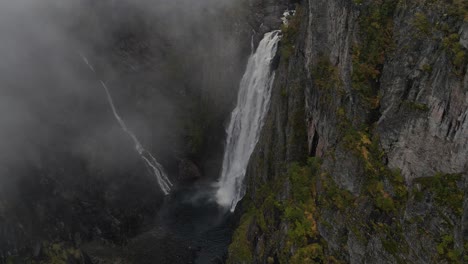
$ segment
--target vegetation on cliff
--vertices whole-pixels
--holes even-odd
[[[405,179],[399,169],[389,168],[387,155],[381,145],[381,139],[375,128],[381,113],[382,88],[381,81],[385,65],[390,60],[394,60],[395,49],[405,49],[396,43],[394,18],[412,3],[405,1],[380,0],[376,1],[354,0],[351,7],[357,14],[358,33],[350,51],[352,55],[349,84],[344,83],[342,68],[331,62],[329,54],[321,54],[316,58],[312,58],[309,75],[302,78],[311,80],[318,96],[316,107],[333,108],[336,122],[337,144],[327,149],[321,157],[302,157],[294,161],[285,162],[283,171],[267,183],[258,183],[254,197],[244,201],[247,217],[243,216],[242,225],[233,238],[229,256],[232,263],[350,263],[350,251],[357,251],[362,254],[368,250],[381,254],[380,258],[388,262],[407,263],[411,260],[420,258],[421,251],[434,263],[463,263],[468,261],[468,241],[459,235],[463,215],[465,195],[465,180],[462,175],[441,173],[411,181]],[[446,67],[459,77],[466,72],[467,51],[460,43],[459,27],[467,18],[468,10],[466,1],[421,1],[411,23],[415,33],[411,37],[414,42],[429,38],[438,46],[441,54],[450,58],[451,64]],[[293,54],[303,55],[297,42],[299,27],[307,22],[307,4],[302,4],[299,9],[304,13],[296,18],[297,28],[287,29],[287,41],[283,42],[282,63],[289,64],[288,74],[303,66],[290,64],[296,61]],[[359,186],[352,190],[339,182],[331,167],[340,162],[337,157],[340,151],[352,156],[358,171]],[[400,102],[404,110],[418,115],[427,114],[429,108],[425,103],[409,100]],[[350,112],[345,102],[351,95],[355,100],[357,112]],[[295,90],[292,85],[281,91],[283,101]],[[422,73],[431,74],[433,67],[432,63],[422,65]],[[243,245],[241,252],[249,257],[244,259],[232,259],[238,255],[239,245]],[[415,240],[424,241],[424,248],[409,242]],[[302,125],[293,125],[290,129],[307,129]],[[433,18],[439,16],[446,17],[439,22]],[[297,37],[291,42],[290,32]],[[272,159],[261,162],[279,162]],[[348,84],[352,91],[344,90]]]

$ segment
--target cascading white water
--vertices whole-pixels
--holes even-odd
[[[260,133],[264,123],[264,119],[268,110],[270,101],[272,84],[274,80],[275,74],[271,69],[271,63],[275,56],[280,38],[280,31],[275,31],[267,33],[261,41],[256,51],[249,59],[246,71],[241,81],[237,105],[232,114],[230,124],[227,130],[227,138],[222,168],[222,172],[216,195],[216,200],[221,206],[229,208],[233,212],[238,202],[245,196],[245,190],[243,182],[249,160],[252,153],[259,139]]]
[[[136,136],[127,126],[123,120],[119,115],[114,104],[112,97],[108,88],[106,84],[100,79],[101,84],[105,91],[107,96],[108,101],[113,113],[115,118],[118,122],[123,131],[132,139],[135,145],[135,148],[138,153],[147,166],[151,173],[155,176],[160,187],[164,194],[167,195],[169,194],[173,185],[167,176],[161,164],[156,160],[152,154],[145,149]],[[95,69],[85,56],[81,55],[83,60],[93,73],[96,73]]]

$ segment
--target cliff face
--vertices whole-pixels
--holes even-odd
[[[309,0],[298,3],[296,16],[288,28],[283,28],[283,37],[270,111],[259,143],[250,163],[247,179],[247,195],[242,205],[243,215],[229,250],[229,263],[313,263],[317,262],[346,263],[458,263],[467,261],[468,239],[467,179],[468,175],[468,136],[467,5],[461,1],[389,1]]]

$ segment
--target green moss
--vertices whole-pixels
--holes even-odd
[[[412,192],[413,198],[416,202],[423,202],[424,200],[424,193],[420,191],[416,188],[413,188]]]
[[[429,111],[429,107],[425,104],[412,101],[405,101],[404,100],[403,105],[412,110],[417,111],[425,112]]]
[[[282,88],[280,92],[280,95],[283,97],[287,97],[288,95],[287,89],[286,88]]]
[[[341,87],[343,85],[340,77],[338,68],[336,66],[332,65],[327,56],[320,56],[316,66],[311,69],[311,73],[315,84],[318,89],[325,91],[331,91],[336,90],[337,87]]]
[[[419,12],[415,14],[413,21],[413,25],[418,31],[420,37],[427,37],[431,35],[432,33],[432,29],[433,27],[426,14]]]
[[[287,240],[287,247],[284,254],[289,255],[289,248],[295,248],[294,254],[289,259],[288,263],[327,263],[339,263],[333,258],[325,253],[326,243],[321,237],[318,231],[317,217],[321,214],[317,208],[317,186],[320,176],[321,161],[316,158],[309,158],[307,165],[302,166],[297,163],[292,163],[288,171],[288,177],[291,183],[291,188],[292,198],[288,203],[284,211],[284,219],[289,223],[290,227]]]
[[[414,181],[415,184],[420,184],[422,192],[428,192],[433,194],[433,197],[436,204],[444,208],[450,208],[457,217],[461,217],[463,210],[463,205],[464,193],[462,189],[458,187],[458,183],[462,178],[460,174],[445,174],[439,173],[432,177],[419,178]]]
[[[336,66],[332,65],[328,57],[326,56],[320,56],[316,65],[311,67],[311,73],[312,79],[314,83],[314,88],[318,89],[321,93],[320,97],[321,99],[321,103],[328,104],[332,103],[333,98],[340,94],[344,94],[343,85],[340,75],[339,70]]]
[[[465,51],[464,50],[454,49],[456,50],[452,50],[454,58],[453,59],[453,64],[458,67],[462,67],[463,65],[466,61],[467,55]]]
[[[451,235],[446,235],[444,236],[443,236],[440,242],[437,246],[437,251],[439,255],[442,259],[444,259],[450,263],[462,263],[462,254],[459,250],[455,249],[454,237]]]
[[[317,228],[317,224],[315,219],[316,211],[314,200],[314,187],[317,174],[321,163],[315,158],[311,158],[306,166],[301,166],[297,163],[293,163],[288,170],[288,177],[291,183],[291,190],[293,199],[289,201],[284,211],[284,218],[289,222],[291,227],[288,233],[288,237],[291,243],[299,247],[307,245],[307,241],[311,238],[316,238],[318,234]]]
[[[11,256],[6,259],[6,264],[60,264],[77,263],[81,263],[78,261],[82,260],[82,252],[78,249],[68,243],[57,242],[53,243],[48,241],[43,241],[41,249],[41,255],[33,259],[32,256],[26,257]]]
[[[422,67],[423,71],[429,73],[433,72],[432,71],[432,66],[429,64],[424,64]]]
[[[252,244],[248,237],[249,229],[253,221],[253,217],[250,213],[246,213],[248,214],[243,215],[239,226],[236,230],[233,236],[232,241],[228,249],[230,257],[227,263],[239,264],[240,263],[252,263],[253,259],[252,250]]]
[[[306,264],[325,263],[324,260],[325,258],[323,248],[321,244],[317,243],[313,243],[302,248],[298,249],[292,257],[290,263],[293,264]]]
[[[399,250],[398,243],[396,241],[390,240],[383,240],[382,243],[382,245],[385,250],[386,251],[393,255],[397,254]]]
[[[292,263],[291,260],[298,264],[302,260],[307,260],[312,249],[308,241],[321,241],[318,234],[317,223],[315,219],[317,213],[315,205],[315,185],[320,167],[320,161],[315,158],[310,158],[306,164],[302,165],[299,163],[291,163],[288,167],[284,177],[273,182],[259,187],[256,199],[247,207],[249,208],[242,218],[241,223],[235,232],[233,238],[232,243],[229,248],[229,259],[228,263],[250,263],[253,259],[253,246],[248,238],[249,229],[255,225],[260,228],[262,232],[268,234],[276,229],[274,215],[280,215],[283,220],[289,224],[289,230],[287,236],[287,245],[282,253],[278,256],[282,262]],[[284,181],[289,181],[291,188],[291,199],[280,203],[275,198],[278,192],[284,185]],[[289,248],[294,247],[298,250],[292,257],[290,254]],[[314,247],[314,252],[322,248],[321,244],[320,247]],[[316,253],[322,257],[323,252]]]
[[[464,246],[463,250],[464,249],[463,259],[465,263],[468,263],[468,242],[465,242]]]
[[[394,202],[392,198],[388,196],[387,197],[383,196],[380,196],[376,198],[376,206],[381,210],[387,213],[388,214],[395,211],[396,209]]]
[[[461,21],[468,22],[468,2],[465,0],[452,0],[451,2],[450,0],[448,5],[447,10],[450,15],[451,16],[456,18]],[[447,4],[448,0],[443,3]]]
[[[23,258],[17,257],[11,257],[7,258],[6,263],[9,264],[57,264],[78,263],[82,258],[82,252],[78,249],[68,243],[56,242],[43,241],[41,249],[41,255],[33,260],[32,257]]]
[[[468,62],[468,52],[460,43],[459,26],[461,21],[468,21],[468,2],[463,0],[455,0],[453,1],[437,1],[436,8],[442,12],[443,12],[444,17],[450,18],[444,21],[440,21],[435,28],[441,37],[435,37],[435,39],[440,40],[442,46],[451,60],[453,67],[453,72],[460,77],[463,76],[465,67]]]
[[[413,23],[420,33],[429,31],[433,33],[433,40],[440,42],[453,66],[453,72],[460,77],[463,76],[465,67],[468,62],[468,52],[460,43],[460,37],[458,33],[460,32],[460,25],[464,22],[468,21],[468,1],[462,0],[442,1],[444,0],[430,0],[427,6],[426,14],[420,12],[416,14]],[[436,24],[432,25],[426,21],[428,15],[434,16],[439,15],[440,17]]]
[[[353,60],[352,83],[353,89],[359,92],[362,97],[364,103],[370,106],[375,101],[378,94],[378,80],[380,79],[381,69],[385,59],[392,50],[394,46],[393,37],[393,14],[399,1],[387,0],[380,1],[364,1],[367,3],[361,6],[361,13],[359,17],[360,33],[361,40],[359,45],[354,46],[353,51]]]
[[[394,171],[389,169],[384,162],[385,153],[381,148],[379,144],[380,141],[378,136],[373,136],[368,132],[371,128],[363,126],[361,129],[354,128],[349,120],[343,116],[340,122],[340,131],[342,134],[342,143],[345,148],[359,160],[364,170],[364,186],[360,195],[363,197],[371,197],[376,207],[385,213],[390,215],[402,210],[407,200],[408,194],[407,187],[403,178],[399,171]],[[386,189],[384,183],[387,183],[388,187]]]
[[[281,211],[283,207],[281,203],[280,203],[274,198],[274,194],[270,190],[263,202],[259,208],[255,210],[255,215],[257,224],[264,233],[268,233],[274,228],[275,222],[274,216],[277,211]]]
[[[455,73],[459,74],[459,75],[463,74],[463,70],[468,61],[468,58],[466,50],[460,43],[460,35],[457,33],[452,33],[443,38],[442,43],[444,48],[452,60],[452,64],[454,65],[455,69]]]
[[[353,207],[354,197],[349,191],[341,189],[335,182],[331,176],[327,173],[323,173],[320,177],[320,182],[322,191],[319,195],[318,200],[320,205],[325,209],[329,209],[342,211],[342,212]]]

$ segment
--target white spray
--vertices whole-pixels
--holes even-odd
[[[246,71],[241,81],[237,105],[232,114],[230,124],[227,130],[227,136],[226,147],[223,160],[222,173],[218,186],[216,197],[217,203],[224,207],[228,207],[233,212],[237,204],[245,194],[245,188],[243,183],[246,170],[250,157],[259,139],[261,130],[263,126],[265,117],[268,110],[271,96],[271,90],[275,75],[271,68],[271,63],[275,56],[280,38],[280,31],[275,31],[267,33],[261,41],[256,51],[249,59]]]

